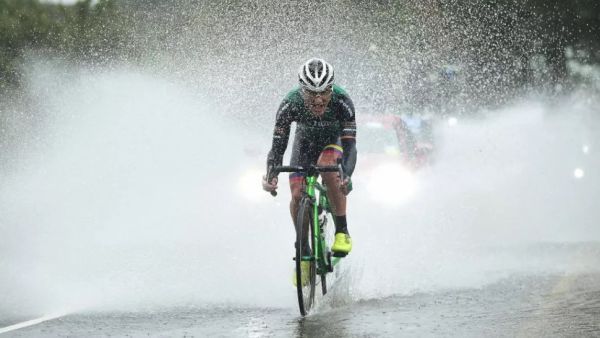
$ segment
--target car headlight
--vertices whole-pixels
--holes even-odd
[[[381,165],[377,167],[370,173],[367,188],[370,197],[375,201],[384,205],[391,206],[398,206],[404,203],[413,197],[417,189],[417,181],[413,173],[399,164],[394,163]]]
[[[458,123],[458,119],[455,117],[451,117],[449,118],[448,118],[447,122],[450,127],[453,127],[457,125]]]
[[[242,173],[239,178],[237,184],[237,190],[240,195],[246,199],[252,202],[259,202],[267,199],[268,194],[263,191],[260,182],[263,173],[264,172],[257,168],[251,168]]]
[[[585,144],[582,147],[582,151],[584,154],[588,154],[590,150],[590,149],[589,145]]]
[[[584,177],[585,173],[583,169],[581,168],[576,168],[573,173],[574,178],[578,179],[582,179]]]

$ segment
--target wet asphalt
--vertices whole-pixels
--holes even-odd
[[[481,288],[446,290],[430,293],[391,296],[385,298],[350,301],[335,299],[335,294],[319,299],[319,305],[309,316],[300,317],[296,308],[258,308],[227,305],[206,305],[133,312],[98,312],[76,313],[28,327],[1,334],[0,337],[371,337],[375,336],[510,337],[595,337],[600,336],[600,273],[573,274],[536,276],[512,276]],[[10,325],[10,319],[4,319],[2,323]]]

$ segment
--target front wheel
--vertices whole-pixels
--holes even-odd
[[[315,249],[313,230],[312,209],[313,205],[309,197],[304,197],[301,201],[299,207],[296,222],[296,253],[295,257],[296,273],[296,283],[298,298],[299,309],[302,316],[306,315],[310,310],[314,304],[316,277],[316,263],[314,255]]]

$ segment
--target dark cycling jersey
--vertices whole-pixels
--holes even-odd
[[[319,153],[326,146],[332,144],[341,144],[343,151],[343,166],[345,174],[349,176],[353,173],[357,155],[355,143],[356,127],[354,107],[352,101],[348,95],[341,87],[333,85],[332,97],[322,117],[315,116],[305,104],[299,87],[289,92],[277,111],[272,147],[267,158],[268,165],[281,165],[288,141],[292,122],[297,122],[291,165],[305,165],[316,162]]]

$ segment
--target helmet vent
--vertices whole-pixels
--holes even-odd
[[[303,65],[299,71],[299,81],[303,88],[313,91],[319,92],[324,90],[333,83],[334,75],[333,67],[322,59],[314,58],[309,60]]]

